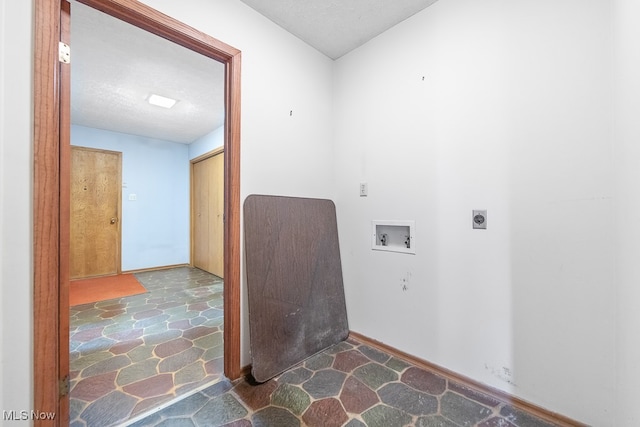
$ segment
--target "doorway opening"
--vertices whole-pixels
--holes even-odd
[[[35,406],[40,410],[56,412],[58,423],[63,425],[68,419],[68,398],[64,384],[68,382],[69,366],[68,340],[69,224],[69,114],[68,95],[70,82],[68,72],[50,52],[57,51],[60,37],[65,41],[65,8],[69,9],[69,3],[63,2],[36,2],[35,26],[36,30],[35,63],[34,158],[35,162],[34,197],[34,384]],[[225,80],[224,177],[224,244],[225,250],[224,273],[224,375],[232,380],[241,375],[240,358],[239,308],[240,256],[239,220],[240,202],[239,195],[240,95],[240,52],[229,46],[133,0],[83,0],[82,3],[225,64]]]

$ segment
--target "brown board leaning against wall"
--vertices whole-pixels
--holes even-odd
[[[252,363],[252,374],[256,381],[264,382],[290,368],[307,358],[347,338],[348,328],[337,229],[335,206],[331,200],[274,196],[252,195],[245,200],[244,207],[245,246]]]

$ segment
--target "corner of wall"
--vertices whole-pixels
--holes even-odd
[[[188,158],[191,160],[224,145],[224,125],[215,129],[209,133],[199,138],[188,145]]]
[[[636,118],[640,107],[640,83],[637,76],[640,72],[640,53],[637,48],[637,41],[640,36],[638,17],[640,13],[640,4],[635,0],[613,0],[612,5],[613,11],[612,15],[614,62],[614,110],[615,114],[614,137],[615,195],[616,300],[616,323],[615,392],[614,425],[633,426],[640,424],[640,409],[636,401],[638,383],[640,379],[640,349],[637,344],[637,332],[640,327],[640,313],[638,306],[640,291],[637,285],[640,280],[640,267],[637,260],[640,255],[640,225],[637,220],[637,213],[640,208],[640,172],[637,167],[640,157],[640,147],[637,142],[640,137],[640,124]]]
[[[5,124],[5,108],[4,103],[6,98],[4,89],[5,83],[5,66],[3,65],[7,63],[5,56],[6,49],[5,48],[5,30],[6,26],[5,17],[5,2],[0,3],[0,64],[3,64],[0,68],[0,171],[6,170],[5,167],[4,151],[5,137],[4,130],[6,129]],[[0,410],[5,407],[3,394],[4,374],[3,376],[4,365],[3,330],[5,323],[0,318]],[[3,268],[4,260],[4,211],[0,207],[0,283],[4,283],[4,272]],[[4,173],[0,172],[0,200],[5,200],[4,193]],[[3,298],[3,286],[0,286],[0,310],[4,313]]]
[[[0,3],[0,51],[2,56],[0,72],[0,195],[2,202],[0,210],[0,315],[0,410],[14,410],[31,409],[33,405],[33,356],[32,283],[33,259],[31,246],[32,238],[32,188],[33,90],[32,86],[33,38],[33,1],[7,2]],[[11,343],[10,349],[5,343]]]

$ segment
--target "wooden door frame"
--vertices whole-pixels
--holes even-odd
[[[194,228],[195,220],[194,193],[195,195],[194,178],[194,166],[195,164],[220,154],[224,154],[224,146],[214,149],[194,158],[190,160],[190,265],[195,266],[195,260],[194,256],[195,250]]]
[[[69,401],[60,397],[60,380],[68,371],[68,331],[60,327],[69,313],[68,304],[59,304],[66,299],[68,275],[69,221],[68,206],[69,169],[68,126],[61,126],[61,121],[68,121],[68,105],[62,105],[61,86],[61,69],[58,59],[58,46],[61,35],[61,1],[36,0],[34,19],[34,185],[33,297],[34,323],[33,346],[34,380],[34,410],[67,414],[64,407]],[[224,373],[230,380],[241,376],[240,355],[240,96],[241,55],[240,51],[135,0],[77,0],[82,3],[225,64],[225,106],[226,114],[224,135],[225,159],[225,220],[224,239],[225,250],[224,323]],[[36,420],[35,425],[62,425],[68,421],[57,417],[54,421]]]
[[[122,244],[122,225],[122,163],[123,153],[120,151],[109,150],[82,146],[70,146],[71,153],[74,149],[78,150],[89,151],[97,153],[103,153],[117,156],[118,162],[118,173],[116,185],[117,189],[116,203],[117,235],[115,274],[122,274]],[[75,279],[86,278],[88,277],[72,277],[70,271],[70,279]],[[70,162],[69,172],[74,165]],[[73,206],[73,200],[70,200],[70,206]],[[61,168],[61,172],[64,172],[65,168]],[[68,187],[71,187],[70,182]]]

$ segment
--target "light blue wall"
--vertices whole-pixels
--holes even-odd
[[[196,140],[189,145],[189,158],[190,160],[211,151],[224,145],[224,126],[221,126],[208,134]]]
[[[122,216],[121,220],[122,232],[122,271],[189,263],[189,145],[73,125],[71,131],[71,141],[72,145],[103,149],[122,152]],[[129,200],[134,193],[137,200]]]

